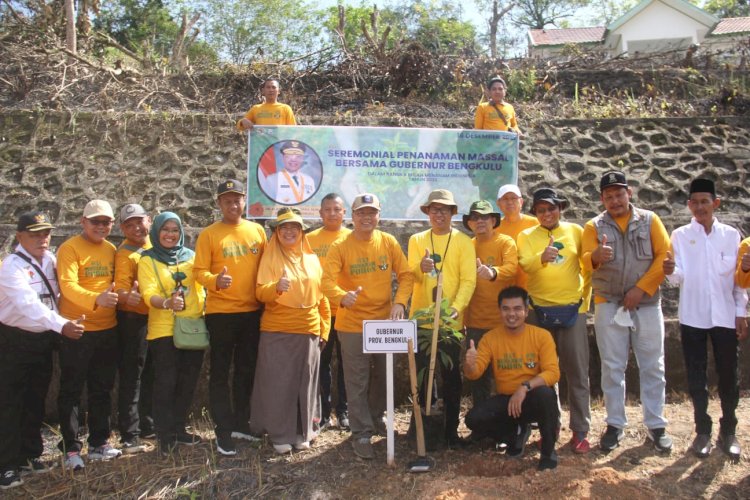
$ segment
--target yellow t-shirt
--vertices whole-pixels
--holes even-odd
[[[173,336],[174,316],[193,318],[202,317],[204,309],[205,293],[203,287],[194,280],[193,261],[181,262],[177,265],[167,265],[153,259],[149,256],[145,256],[139,260],[138,269],[138,279],[144,301],[149,308],[147,340],[152,340],[164,337]],[[161,309],[154,307],[151,303],[151,298],[156,295],[165,299],[170,297],[175,288],[176,284],[172,276],[177,271],[185,273],[186,277],[182,282],[187,289],[185,293],[185,309],[175,313],[169,309]],[[153,268],[156,264],[156,272]]]
[[[202,231],[197,240],[194,268],[195,278],[207,291],[206,313],[235,313],[255,311],[261,307],[255,295],[255,287],[259,263],[266,245],[266,235],[264,230],[259,224],[243,219],[238,225],[232,225],[220,221],[214,223]],[[216,290],[216,278],[225,265],[228,273],[232,278],[232,284],[228,289]]]
[[[141,252],[132,249],[140,247],[131,241],[126,239],[118,248],[115,257],[115,291],[120,290],[131,291],[134,282],[137,280],[137,267],[141,256]],[[137,306],[133,307],[123,303],[118,303],[118,309],[122,311],[133,312],[144,315],[148,315],[148,307],[142,300]],[[153,248],[147,235],[145,245],[139,248],[141,251]]]
[[[262,332],[275,332],[319,335],[323,340],[327,340],[330,327],[331,316],[328,299],[323,295],[317,305],[309,308],[292,308],[276,302],[278,295],[276,291],[276,282],[264,284],[257,284],[256,293],[259,300],[265,304],[260,327]]]
[[[513,284],[517,273],[518,261],[516,245],[512,238],[495,232],[491,240],[484,242],[478,242],[476,238],[472,239],[475,249],[477,258],[481,259],[482,264],[493,267],[497,273],[495,280],[491,281],[477,277],[475,290],[465,314],[465,325],[470,328],[489,329],[494,328],[501,323],[500,311],[498,305],[498,295],[501,290]]]
[[[544,380],[547,386],[553,386],[561,378],[555,344],[551,335],[547,330],[527,324],[523,333],[515,334],[506,333],[504,326],[500,326],[486,333],[482,338],[476,348],[477,352],[476,370],[472,372],[464,364],[464,373],[467,378],[475,380],[482,376],[487,367],[491,362],[497,394],[511,395],[518,389],[523,382],[539,376]]]
[[[740,245],[738,253],[737,261],[737,265],[735,277],[736,282],[740,287],[745,288],[750,288],[750,271],[744,273],[741,268],[741,264],[742,256],[750,250],[750,237],[743,240]]]
[[[331,245],[336,242],[344,238],[351,233],[351,230],[342,226],[338,231],[331,231],[327,230],[323,227],[317,229],[307,234],[308,241],[312,249],[319,258],[322,268],[325,270],[326,258]],[[338,308],[338,303],[330,302],[332,318],[336,316]]]
[[[515,111],[512,105],[508,103],[495,104],[500,111],[505,119],[503,120],[498,114],[497,109],[488,102],[478,104],[475,115],[475,129],[509,131],[518,132],[518,125]]]
[[[108,289],[114,281],[115,256],[116,250],[115,246],[106,240],[99,244],[91,243],[81,235],[77,235],[64,242],[59,248],[57,254],[57,272],[61,295],[59,306],[61,315],[69,320],[75,320],[85,314],[84,331],[99,331],[116,327],[116,309],[96,306],[96,298]]]
[[[409,267],[414,275],[414,282],[410,314],[413,316],[416,310],[428,307],[434,303],[432,290],[437,286],[437,272],[423,273],[419,267],[427,249],[432,254],[440,254],[442,262],[436,263],[436,267],[443,275],[443,286],[442,297],[448,299],[450,305],[459,313],[458,322],[462,325],[464,312],[470,301],[476,286],[476,256],[474,246],[470,238],[465,234],[453,228],[452,233],[441,235],[435,235],[429,230],[412,235],[409,240],[408,247],[408,259]]]
[[[507,217],[503,217],[499,226],[494,230],[497,232],[511,237],[518,244],[518,235],[524,230],[535,226],[539,224],[537,218],[524,214],[520,214],[521,218],[515,222],[510,222]],[[527,276],[519,264],[517,271],[516,278],[514,284],[525,289],[527,288]]]
[[[243,117],[248,119],[256,125],[297,125],[296,120],[291,107],[285,104],[278,102],[274,104],[264,103],[253,105]],[[237,128],[240,129],[240,119],[237,123]]]
[[[362,320],[379,320],[388,318],[393,303],[399,303],[406,306],[412,289],[413,277],[403,252],[396,239],[389,234],[375,229],[369,241],[358,240],[352,233],[332,245],[328,252],[323,279],[323,291],[332,303],[339,304],[343,296],[361,286],[362,290],[358,296],[356,303],[351,308],[339,308],[336,318],[335,329],[340,332],[362,332]],[[398,283],[398,289],[392,301],[392,281],[394,272]]]
[[[540,225],[523,231],[518,235],[518,245],[519,263],[527,274],[528,280],[528,292],[537,306],[556,306],[576,303],[583,299],[578,312],[584,313],[588,311],[590,295],[590,272],[584,272],[581,261],[582,253],[582,236],[583,230],[579,225],[561,221],[557,227],[551,231]],[[554,237],[554,244],[558,249],[558,257],[555,262],[541,263],[541,255],[549,244],[550,236]]]

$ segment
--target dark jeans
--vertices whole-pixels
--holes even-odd
[[[128,441],[140,435],[139,401],[143,384],[141,377],[146,362],[147,350],[147,344],[146,337],[148,316],[132,312],[118,311],[117,316],[118,321],[119,373],[118,402],[118,426],[122,441]]]
[[[735,433],[737,422],[735,412],[739,399],[738,370],[738,342],[735,329],[717,327],[709,329],[700,329],[680,324],[681,340],[687,373],[689,393],[693,402],[696,430],[698,434],[712,434],[712,420],[707,411],[708,405],[707,372],[707,342],[709,338],[712,344],[716,369],[718,376],[718,392],[720,397],[722,412],[720,423],[720,431],[722,435],[731,435]]]
[[[337,368],[337,394],[336,415],[340,416],[347,411],[347,399],[344,376],[343,362],[341,352],[341,345],[338,339],[338,335],[333,326],[335,322],[335,317],[333,317],[327,343],[321,353],[319,379],[321,399],[321,416],[324,420],[330,418],[331,410],[331,398],[332,380],[331,363],[333,356],[334,348],[338,359]]]
[[[204,355],[204,350],[187,350],[177,349],[174,345],[173,338],[169,336],[149,341],[149,351],[153,357],[154,371],[153,402],[153,416],[158,439],[162,442],[171,442],[177,434],[185,431],[186,421],[200,373]]]
[[[40,431],[45,413],[45,400],[52,373],[52,354],[53,346],[58,334],[51,332],[35,333],[0,324],[0,472],[24,464],[28,459],[40,457],[43,451],[43,443]]]
[[[489,398],[471,409],[465,416],[465,425],[480,436],[488,436],[500,441],[512,434],[517,425],[538,422],[542,439],[541,448],[542,455],[549,456],[554,450],[559,414],[556,391],[551,387],[543,386],[534,389],[527,394],[521,408],[521,415],[518,419],[511,417],[508,413],[508,405],[511,395],[498,394]]]
[[[139,421],[140,436],[152,435],[155,431],[152,411],[154,375],[153,356],[149,353],[147,348],[146,359],[141,376],[140,394],[138,403]]]
[[[80,451],[83,443],[78,439],[81,424],[80,413],[80,400],[84,385],[88,389],[88,416],[87,421],[89,433],[88,442],[91,449],[105,444],[110,436],[111,394],[117,369],[117,334],[114,328],[97,331],[86,331],[79,340],[71,340],[62,336],[59,355],[60,361],[60,388],[58,398],[58,410],[62,440],[57,446],[64,452]]]
[[[249,428],[250,408],[250,400],[255,372],[259,339],[260,311],[239,313],[223,313],[207,314],[206,319],[210,340],[210,366],[209,399],[210,413],[216,427],[216,433],[227,437],[235,430],[245,431]],[[233,363],[234,369],[230,391],[229,371]]]
[[[487,399],[496,392],[493,372],[492,368],[489,364],[484,373],[479,379],[467,382],[470,388],[472,397],[473,405],[476,405]],[[469,340],[473,340],[476,349],[478,350],[479,342],[484,335],[489,329],[483,329],[473,328],[467,327],[467,347]]]
[[[456,437],[459,422],[460,406],[462,391],[462,379],[460,365],[460,358],[461,346],[457,344],[450,344],[449,346],[439,345],[438,350],[443,350],[450,358],[452,362],[452,368],[447,368],[442,365],[439,353],[436,359],[435,367],[436,375],[439,370],[442,383],[442,389],[445,415],[445,437],[449,439]],[[428,348],[425,353],[420,351],[416,354],[417,372],[426,367],[420,388],[420,403],[424,406],[427,400],[426,396],[429,367],[430,352]],[[433,384],[433,396],[431,400],[434,406],[437,396],[437,376]]]

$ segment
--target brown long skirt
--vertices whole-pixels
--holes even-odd
[[[254,434],[267,433],[273,444],[293,444],[299,440],[308,441],[314,437],[313,422],[317,408],[320,354],[318,337],[314,335],[276,332],[261,332],[255,376],[251,401],[251,429]]]

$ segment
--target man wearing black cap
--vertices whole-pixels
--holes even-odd
[[[477,274],[476,287],[466,310],[464,321],[467,331],[467,337],[477,345],[485,333],[500,324],[502,320],[497,303],[497,298],[500,291],[514,283],[518,265],[516,245],[512,238],[494,231],[500,223],[501,217],[499,213],[493,211],[491,203],[485,200],[480,200],[472,204],[467,215],[463,215],[463,225],[476,236],[472,239],[476,253]],[[479,380],[470,382],[473,404],[477,405],[494,393],[493,385],[494,381],[492,371],[488,369]]]
[[[739,398],[738,369],[738,341],[747,338],[746,310],[748,299],[746,291],[734,282],[734,273],[741,236],[736,229],[716,220],[714,213],[721,201],[716,195],[714,182],[708,179],[696,178],[690,184],[688,206],[693,216],[691,222],[674,230],[671,237],[674,256],[669,255],[662,265],[670,283],[680,286],[679,320],[689,391],[694,408],[694,416],[697,435],[691,446],[692,452],[700,458],[708,457],[713,447],[711,440],[712,420],[708,413],[707,366],[707,340],[711,340],[715,360],[722,411],[718,444],[731,459],[738,461],[742,452],[735,434],[737,419],[735,413]]]
[[[18,221],[16,237],[18,244],[14,253],[7,257],[0,268],[0,488],[5,489],[23,484],[18,469],[40,473],[50,470],[39,458],[44,451],[40,430],[44,416],[45,400],[52,373],[52,350],[58,333],[72,340],[78,340],[84,332],[83,324],[63,318],[58,312],[59,291],[55,268],[56,259],[49,249],[52,226],[46,214],[39,212],[29,212],[21,215]]]
[[[585,454],[591,449],[587,437],[590,428],[589,349],[586,319],[590,297],[590,272],[582,272],[582,228],[578,225],[560,220],[562,211],[568,206],[567,200],[559,197],[553,189],[541,188],[534,193],[531,211],[539,221],[539,225],[521,232],[518,238],[519,263],[528,276],[528,291],[532,301],[532,309],[529,315],[529,323],[544,328],[553,334],[562,372],[566,374],[568,389],[568,402],[570,410],[570,428],[573,434],[570,444],[573,453]]]
[[[279,172],[261,178],[261,187],[265,194],[278,203],[286,205],[294,205],[301,204],[312,196],[316,191],[315,180],[301,171],[305,164],[306,145],[298,141],[286,141],[279,147],[285,167]]]
[[[260,305],[254,292],[259,262],[266,244],[266,233],[260,225],[242,218],[245,210],[245,186],[236,179],[227,179],[217,187],[217,204],[222,213],[222,219],[203,230],[197,239],[194,272],[196,279],[207,291],[206,320],[210,341],[209,409],[215,425],[218,453],[227,456],[236,455],[233,439],[256,440],[249,431],[250,401],[259,339]],[[230,393],[229,371],[234,360],[234,370]]]
[[[659,288],[665,277],[662,264],[670,248],[669,236],[662,222],[655,213],[631,205],[632,192],[622,171],[609,171],[603,175],[600,182],[601,199],[606,211],[585,224],[583,236],[583,262],[585,271],[592,271],[592,285],[595,298],[595,326],[597,342],[602,362],[601,384],[607,411],[607,428],[600,440],[600,448],[609,451],[616,448],[624,436],[624,428],[627,423],[625,412],[625,377],[630,347],[634,352],[639,370],[640,396],[648,436],[658,451],[671,451],[672,441],[665,429],[667,422],[663,414],[665,398],[664,339],[664,327]]]

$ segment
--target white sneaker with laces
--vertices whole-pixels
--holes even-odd
[[[83,469],[85,466],[84,462],[80,455],[80,452],[74,451],[67,453],[64,463],[65,470],[66,469],[75,471]]]
[[[122,453],[122,451],[118,449],[113,447],[107,443],[95,448],[89,452],[89,459],[94,460],[104,460],[104,461],[119,457]]]

